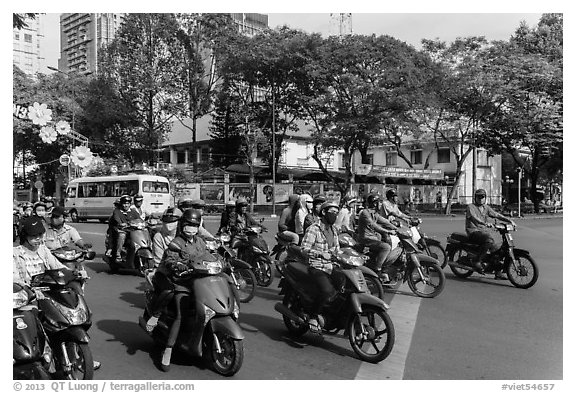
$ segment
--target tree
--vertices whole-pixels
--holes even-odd
[[[563,125],[563,98],[562,85],[563,81],[562,36],[562,14],[544,14],[536,28],[532,29],[522,23],[509,42],[501,42],[486,53],[487,73],[489,77],[486,83],[493,97],[493,113],[485,122],[486,131],[479,142],[492,152],[508,151],[515,158],[519,167],[530,166],[524,168],[528,173],[531,180],[530,196],[535,205],[535,211],[539,211],[540,198],[537,191],[539,180],[544,168],[558,168],[558,157],[562,157]],[[516,153],[523,150],[528,150],[527,160]]]
[[[154,161],[154,153],[171,127],[173,117],[179,110],[179,98],[181,94],[181,87],[177,81],[181,78],[179,65],[183,54],[177,40],[177,22],[173,14],[127,14],[114,39],[105,49],[99,70],[106,83],[112,83],[119,96],[130,119],[130,128],[121,130],[124,146],[129,148],[134,155],[133,159],[149,162]]]
[[[40,15],[36,13],[14,13],[13,16],[13,28],[20,30],[23,28],[27,28],[28,24],[26,23],[26,19],[30,19],[35,20],[37,15]]]

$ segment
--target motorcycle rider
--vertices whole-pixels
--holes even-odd
[[[45,226],[47,225],[46,222],[46,216],[47,212],[46,211],[46,203],[43,201],[39,201],[34,204],[33,209],[33,215],[40,217],[43,221]]]
[[[59,205],[53,208],[46,234],[45,243],[49,250],[54,250],[63,247],[71,243],[81,248],[90,248],[92,244],[85,243],[75,228],[65,223],[65,209]]]
[[[316,222],[320,222],[320,217],[321,205],[326,201],[326,197],[320,194],[315,196],[314,195],[311,212],[307,214],[304,221],[303,228],[305,233],[310,225]]]
[[[143,200],[143,196],[140,194],[136,194],[133,199],[133,203],[130,207],[129,215],[131,219],[138,218],[143,219],[141,220],[145,221],[148,215],[142,208]]]
[[[207,253],[206,243],[199,234],[199,230],[202,216],[200,211],[193,209],[189,209],[184,212],[178,222],[177,234],[164,253],[162,260],[152,279],[155,290],[154,299],[151,303],[151,316],[146,323],[146,330],[151,331],[155,328],[162,312],[172,299],[173,289],[172,277],[176,274],[188,270],[192,259],[201,257]],[[172,350],[179,332],[181,320],[181,312],[180,308],[182,296],[177,295],[173,298],[176,302],[176,319],[171,327],[166,346],[162,353],[161,368],[164,372],[169,370]]]
[[[182,212],[176,207],[170,207],[163,212],[162,219],[162,227],[154,236],[152,244],[155,266],[158,267],[161,261],[165,251],[170,243],[175,239],[178,221],[182,216]]]
[[[26,218],[31,216],[33,212],[33,204],[30,202],[25,202],[21,205],[22,213],[22,218]]]
[[[282,210],[278,223],[278,235],[284,239],[289,241],[294,244],[298,244],[300,239],[297,233],[295,219],[296,214],[296,210],[298,206],[298,202],[299,198],[297,194],[293,194],[289,196],[288,202],[288,206]]]
[[[378,213],[381,200],[379,194],[370,194],[367,198],[366,207],[360,212],[357,231],[359,243],[369,248],[371,253],[376,256],[369,261],[369,267],[377,273],[381,274],[382,269],[387,257],[391,250],[391,241],[389,235],[395,233],[396,227],[385,218]],[[385,282],[389,280],[385,272],[382,276]]]
[[[235,211],[233,211],[230,217],[230,225],[231,233],[234,235],[251,226],[257,226],[259,225],[252,217],[247,211],[248,206],[248,202],[246,198],[241,197],[236,200],[235,205]]]
[[[354,206],[357,200],[355,197],[347,195],[343,198],[342,205],[337,218],[335,225],[338,230],[342,233],[343,232],[354,234],[354,223],[355,219],[354,215],[355,211]]]
[[[129,219],[128,214],[130,207],[132,198],[128,195],[124,195],[120,198],[119,207],[116,207],[109,221],[109,232],[111,236],[112,244],[112,256],[116,263],[122,263],[121,252],[123,246],[126,241],[127,235],[126,229],[129,224]],[[128,241],[128,253],[127,260],[135,253],[133,247]]]
[[[44,197],[43,198],[43,202],[45,203],[46,209],[46,214],[48,217],[51,213],[55,205],[54,198],[51,196],[46,196]]]
[[[333,255],[339,252],[338,232],[334,225],[339,211],[338,205],[332,202],[324,202],[320,207],[320,220],[312,224],[306,231],[302,240],[301,249],[308,256],[309,272],[315,281],[319,290],[319,294],[313,307],[311,313],[308,323],[312,332],[319,333],[324,323],[323,319],[320,314],[335,292],[333,282],[337,277],[334,276],[335,271],[333,268],[331,260]]]
[[[179,201],[179,207],[182,212],[184,212],[189,209],[194,209],[200,211],[203,216],[206,203],[201,199],[192,199],[186,198],[186,199]],[[201,236],[207,240],[217,240],[205,227],[203,218],[202,217],[199,231]]]
[[[495,240],[488,228],[492,228],[494,225],[488,222],[488,218],[494,218],[511,224],[516,228],[516,223],[511,219],[493,210],[486,202],[487,192],[483,189],[477,189],[474,194],[474,202],[467,206],[465,227],[470,241],[481,246],[481,252],[475,266],[482,273],[486,265],[491,265],[491,254],[498,250]],[[495,273],[495,279],[507,279],[500,270]]]
[[[221,216],[220,225],[217,234],[219,234],[223,232],[229,232],[229,226],[230,216],[233,211],[234,211],[235,207],[235,202],[233,201],[227,201],[224,210]]]
[[[312,211],[313,205],[313,197],[309,194],[305,193],[301,194],[297,205],[298,207],[294,218],[295,226],[295,230],[299,238],[300,243],[305,233],[304,227],[304,223],[307,215]]]
[[[382,203],[380,214],[389,220],[393,220],[393,217],[404,221],[409,224],[412,217],[400,211],[398,204],[398,196],[396,190],[391,189],[386,192],[386,200]]]

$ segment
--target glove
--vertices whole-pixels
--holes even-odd
[[[190,269],[188,267],[186,264],[179,262],[177,262],[177,263],[173,265],[173,270],[176,274],[180,274]]]

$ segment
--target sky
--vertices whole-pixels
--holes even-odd
[[[444,41],[450,42],[459,37],[476,36],[484,36],[489,40],[508,40],[523,20],[532,27],[537,24],[542,14],[538,13],[387,13],[377,12],[373,13],[361,12],[351,14],[352,30],[354,34],[377,35],[390,35],[419,49],[422,38],[433,39],[438,38]],[[311,33],[318,32],[325,36],[337,33],[337,14],[315,12],[311,13],[302,12],[300,13],[267,13],[269,18],[269,27],[273,28],[285,25]],[[44,15],[45,47],[46,65],[56,67],[60,56],[59,13],[52,12]],[[46,73],[52,72],[45,69]]]

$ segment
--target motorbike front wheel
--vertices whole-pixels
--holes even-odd
[[[538,280],[539,272],[538,266],[532,257],[528,255],[515,255],[515,260],[509,263],[506,270],[508,278],[514,286],[524,289],[532,287],[536,282]]]
[[[376,277],[371,276],[367,275],[364,275],[365,280],[370,294],[382,300],[384,300],[384,290],[381,281]]]
[[[255,276],[256,276],[258,285],[265,287],[267,287],[271,285],[273,281],[273,277],[272,273],[271,264],[265,258],[261,258],[256,261],[256,266],[254,270]]]
[[[377,363],[387,358],[392,350],[395,339],[395,330],[390,316],[382,309],[377,307],[366,305],[362,305],[362,312],[353,316],[350,320],[348,328],[349,334],[349,341],[352,348],[361,360],[372,363]]]
[[[74,341],[69,341],[64,343],[64,345],[69,363],[69,371],[64,371],[64,379],[75,380],[92,380],[93,378],[94,368],[93,357],[88,344]],[[65,359],[62,353],[57,353],[57,370],[65,370],[66,368]]]
[[[434,263],[429,265],[421,265],[420,269],[421,269],[423,276],[422,278],[416,265],[412,269],[409,273],[408,280],[408,285],[413,292],[420,297],[429,298],[433,298],[439,295],[443,290],[445,282],[445,277],[444,273],[438,264]]]
[[[239,301],[243,303],[249,302],[255,295],[256,283],[257,282],[256,277],[252,270],[248,269],[240,268],[242,269],[236,269],[232,274],[234,278],[238,285],[238,291]]]
[[[243,347],[243,341],[234,339],[222,332],[214,332],[206,335],[206,354],[212,368],[218,373],[224,376],[231,376],[237,373],[242,366],[244,354]]]

